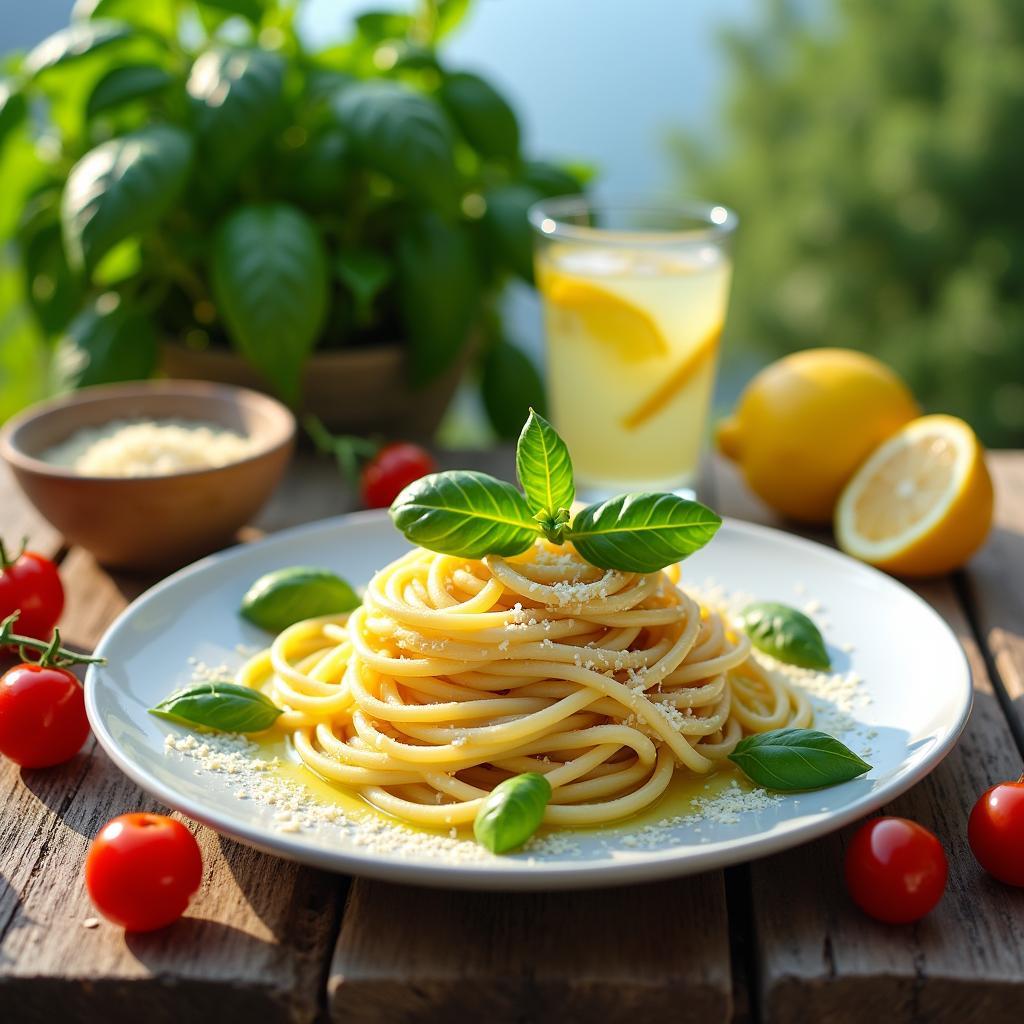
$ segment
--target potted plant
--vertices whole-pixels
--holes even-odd
[[[77,0],[70,25],[9,65],[0,89],[0,153],[6,173],[6,218],[35,319],[55,344],[51,367],[59,389],[146,376],[159,371],[259,384],[341,428],[432,431],[468,359],[478,360],[486,408],[500,435],[513,434],[527,404],[542,400],[540,380],[530,361],[503,339],[494,300],[509,275],[531,280],[531,242],[524,211],[535,199],[581,189],[580,178],[559,165],[523,159],[515,112],[484,78],[445,66],[437,47],[466,11],[466,0],[423,0],[413,13],[375,12],[356,17],[349,41],[318,50],[308,49],[295,30],[296,3],[285,0]]]

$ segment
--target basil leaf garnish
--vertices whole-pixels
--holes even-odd
[[[634,493],[614,497],[602,503],[589,506],[577,514],[567,535],[582,556],[596,566],[638,573],[655,572],[694,553],[710,541],[721,525],[721,518],[702,504],[668,493]]]
[[[270,572],[256,580],[245,594],[240,609],[240,615],[269,632],[278,632],[299,621],[324,615],[339,614],[353,610],[359,605],[359,597],[348,583],[330,571],[314,567],[296,566]]]
[[[539,828],[552,793],[552,787],[543,774],[531,772],[512,777],[497,785],[483,802],[474,821],[474,834],[478,842],[494,853],[503,853],[522,845]]]
[[[817,789],[849,781],[870,770],[871,766],[836,738],[817,730],[789,728],[748,736],[739,742],[729,757],[753,781],[769,789],[784,791]]]
[[[812,620],[801,612],[784,604],[773,602],[757,602],[746,607],[739,617],[743,627],[756,648],[788,664],[826,671],[831,665],[822,635]]]
[[[210,681],[195,684],[173,694],[149,711],[156,716],[193,725],[204,726],[218,731],[244,733],[260,732],[270,727],[283,711],[261,692],[246,686],[227,681]]]
[[[480,558],[487,554],[506,555],[520,554],[532,545],[538,536],[538,527],[522,494],[512,485],[480,472],[459,470],[431,474],[409,485],[395,499],[390,511],[394,524],[411,542],[433,551],[471,558]]]
[[[573,470],[567,446],[548,421],[531,409],[518,441],[516,453],[517,474],[532,510],[545,512],[553,517],[562,509],[569,509],[575,497]]]

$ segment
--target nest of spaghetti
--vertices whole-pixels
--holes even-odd
[[[753,657],[749,640],[719,613],[702,606],[680,587],[678,566],[648,575],[597,569],[570,548],[540,541],[522,556],[473,560],[416,549],[376,573],[355,612],[298,622],[243,667],[238,681],[260,689],[284,709],[277,726],[291,734],[295,749],[310,771],[359,795],[372,805],[408,823],[437,829],[471,824],[483,799],[499,782],[530,770],[545,774],[553,790],[543,821],[559,827],[594,826],[631,816],[656,803],[677,771],[708,774],[750,733],[811,724],[807,698]]]

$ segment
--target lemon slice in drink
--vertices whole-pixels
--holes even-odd
[[[633,361],[666,356],[669,351],[668,345],[650,315],[629,301],[589,281],[561,273],[550,271],[540,276],[539,284],[544,295],[554,309],[577,317],[586,334],[610,348],[624,361]]]
[[[993,491],[980,443],[971,428],[961,420],[947,415],[930,415],[913,420],[881,445],[861,466],[843,490],[836,509],[835,526],[837,540],[845,552],[890,572],[910,576],[935,576],[963,565],[984,541],[991,527]]]
[[[723,326],[719,325],[708,333],[677,367],[673,370],[637,405],[622,419],[622,424],[628,431],[636,430],[663,411],[689,383],[694,376],[709,360],[713,359],[717,350]]]

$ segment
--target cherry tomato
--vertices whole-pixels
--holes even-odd
[[[20,611],[16,629],[19,634],[42,640],[49,639],[63,609],[64,603],[64,592],[56,566],[50,560],[39,554],[26,550],[10,561],[0,544],[0,620],[15,611]]]
[[[948,865],[942,845],[934,834],[917,823],[898,817],[883,817],[869,820],[855,833],[846,852],[845,873],[847,886],[853,900],[869,915],[887,923],[908,923],[923,917],[939,902],[946,886]]]
[[[407,485],[436,470],[436,464],[432,456],[420,446],[405,441],[384,446],[363,468],[361,475],[361,487],[364,503],[369,508],[387,508]]]
[[[968,827],[969,842],[976,859],[986,871],[1004,883],[1015,886],[1024,886],[1024,779],[1017,782],[1004,782],[990,788],[979,798],[970,815]]]
[[[82,746],[89,734],[82,685],[68,669],[25,662],[9,670],[0,679],[0,753],[23,767],[32,768],[48,767],[65,762],[75,755]]]
[[[85,882],[90,897],[97,910],[109,920],[129,931],[149,931],[166,926],[181,917],[202,881],[202,860],[198,844],[189,830],[175,819],[152,813],[130,813],[115,818],[106,824],[91,844],[85,863]]]

